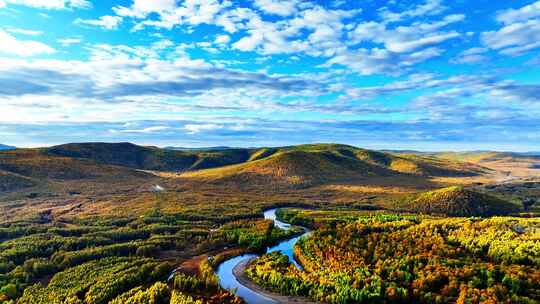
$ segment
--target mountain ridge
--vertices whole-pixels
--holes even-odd
[[[482,174],[484,169],[475,165],[443,160],[428,156],[408,155],[399,155],[338,144],[311,144],[266,148],[234,148],[223,150],[201,151],[176,151],[146,146],[140,146],[130,143],[72,143],[45,148],[21,149],[0,152],[0,168],[13,186],[9,189],[18,190],[33,185],[24,177],[42,184],[50,180],[58,182],[89,180],[88,181],[110,183],[112,188],[117,181],[128,181],[132,178],[143,179],[150,179],[147,174],[168,180],[171,176],[163,173],[174,173],[178,183],[186,182],[209,183],[233,186],[245,189],[279,189],[302,188],[338,182],[351,182],[356,183],[375,178],[405,178],[424,183],[434,176],[449,177],[472,176]]]

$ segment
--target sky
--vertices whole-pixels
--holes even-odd
[[[264,0],[242,1],[216,0],[133,0],[111,1],[83,0],[0,0],[0,143],[25,147],[46,146],[70,142],[131,142],[147,145],[194,147],[217,146],[253,147],[322,142],[333,142],[380,149],[540,151],[540,1],[506,0],[428,0],[352,1]]]

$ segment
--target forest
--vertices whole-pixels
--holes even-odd
[[[218,222],[206,221],[188,221],[165,216],[158,216],[152,211],[143,217],[70,223],[35,224],[23,222],[0,227],[0,303],[86,303],[221,303],[225,302],[240,303],[240,299],[220,288],[214,273],[219,259],[210,264],[206,262],[200,265],[199,274],[195,276],[176,274],[171,282],[167,280],[178,261],[198,254],[230,247],[239,247],[249,251],[258,252],[281,239],[288,237],[295,232],[275,228],[272,221],[259,219],[245,220],[231,220],[223,225]]]
[[[287,256],[277,253],[265,255],[251,263],[247,270],[247,275],[258,284],[268,289],[290,295],[303,296],[327,303],[536,303],[540,300],[540,220],[508,217],[478,218],[442,218],[411,215],[352,213],[343,211],[330,213],[311,211],[287,210],[278,215],[299,222],[307,222],[320,227],[309,237],[298,242],[295,248],[295,256],[306,271],[301,271],[291,264]]]

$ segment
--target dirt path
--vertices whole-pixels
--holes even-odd
[[[308,298],[291,296],[284,296],[277,293],[271,292],[264,289],[259,286],[249,279],[245,274],[245,270],[251,260],[246,260],[237,264],[233,269],[233,273],[235,277],[241,284],[255,292],[258,293],[275,301],[278,303],[285,303],[308,304],[314,304],[320,302],[314,302]]]

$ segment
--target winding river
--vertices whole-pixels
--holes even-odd
[[[241,263],[245,263],[259,256],[255,254],[245,254],[230,259],[220,264],[217,270],[217,274],[220,280],[220,284],[224,289],[233,290],[235,294],[243,299],[247,304],[255,304],[278,303],[270,298],[241,284],[234,275],[233,270],[235,267]],[[277,245],[267,249],[267,253],[279,251],[288,256],[291,262],[301,269],[301,267],[294,258],[293,247],[300,238],[310,233],[308,229],[304,227],[305,233],[301,235],[281,242]],[[264,212],[264,218],[267,219],[273,220],[276,227],[287,230],[292,227],[288,224],[280,221],[276,219],[276,209],[271,209]]]

